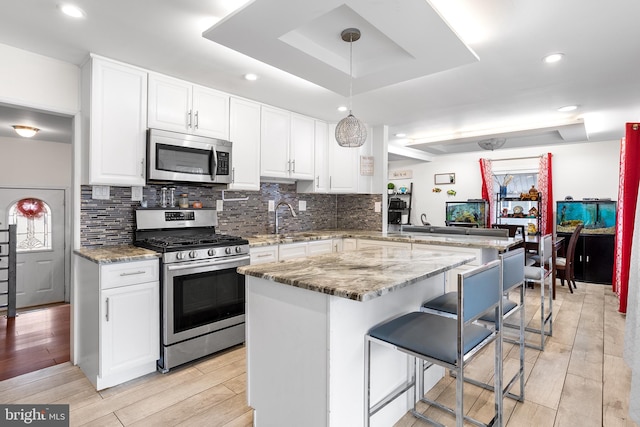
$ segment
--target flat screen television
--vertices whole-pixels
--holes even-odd
[[[581,201],[556,201],[556,231],[560,233],[572,233],[578,224],[583,224],[582,234],[615,234],[616,212],[617,205],[616,201],[606,200],[585,200]]]

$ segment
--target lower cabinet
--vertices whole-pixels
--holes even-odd
[[[105,264],[98,264],[81,257],[76,257],[76,263],[78,283],[77,289],[78,315],[76,322],[78,334],[77,345],[78,364],[97,390],[108,388],[155,371],[160,350],[159,275],[158,259]]]
[[[611,234],[590,235],[586,234],[581,234],[578,239],[575,251],[575,260],[574,275],[576,280],[590,283],[611,284],[613,272],[614,260],[615,236]],[[565,237],[565,250],[571,235],[566,233],[558,233],[558,236]]]
[[[250,264],[253,265],[279,261],[278,260],[278,245],[270,245],[264,246],[254,247],[250,248]]]

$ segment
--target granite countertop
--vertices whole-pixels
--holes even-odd
[[[295,232],[283,234],[266,234],[246,237],[251,247],[300,242],[338,238],[357,238],[423,244],[475,248],[486,248],[504,251],[521,243],[523,239],[507,238],[494,238],[482,236],[464,235],[453,235],[401,232],[387,232],[340,230],[317,230],[319,231]]]
[[[97,248],[82,248],[74,251],[74,253],[82,257],[99,264],[106,264],[119,262],[136,261],[147,259],[156,259],[160,257],[160,253],[131,245],[116,245]]]
[[[238,272],[245,275],[261,278],[301,288],[358,301],[366,301],[378,297],[472,261],[476,257],[472,255],[440,251],[422,250],[418,251],[388,247],[381,247],[320,255],[285,261],[239,267]]]

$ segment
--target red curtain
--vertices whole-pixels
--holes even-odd
[[[494,179],[493,181],[492,164],[491,159],[483,159],[479,159],[482,182],[482,198],[488,201],[489,215],[486,216],[487,220],[485,227],[489,228],[494,221],[495,215],[495,193],[493,189]]]
[[[538,181],[538,191],[542,193],[543,201],[542,205],[540,206],[541,224],[541,234],[544,235],[553,233],[553,226],[554,222],[553,211],[552,168],[552,153],[546,153],[541,156],[539,166]]]
[[[626,137],[621,140],[620,159],[620,175],[616,222],[615,253],[615,263],[612,281],[613,291],[617,293],[619,300],[619,311],[624,314],[627,310],[627,297],[632,241],[634,229],[634,221],[638,192],[638,185],[640,181],[640,167],[638,163],[640,159],[640,123],[626,123]]]

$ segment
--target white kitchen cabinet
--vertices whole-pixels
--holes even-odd
[[[278,253],[279,261],[282,261],[290,259],[305,257],[309,255],[307,242],[298,243],[280,244],[278,248]]]
[[[278,245],[267,245],[269,246],[251,247],[250,250],[250,262],[252,265],[273,262],[278,262]]]
[[[315,124],[313,119],[283,110],[262,105],[261,124],[261,145],[260,176],[271,178],[313,180]]]
[[[148,127],[152,128],[218,138],[229,140],[229,95],[215,90],[170,77],[150,72],[149,76],[148,117]]]
[[[357,239],[353,238],[345,238],[343,239],[342,240],[342,251],[350,251],[357,250]]]
[[[82,66],[82,106],[84,142],[82,183],[93,185],[139,186],[145,185],[146,120],[147,114],[147,71],[94,55]]]
[[[232,182],[228,187],[232,190],[245,190],[256,191],[260,190],[260,131],[261,107],[259,103],[237,98],[230,98],[230,139],[233,143],[232,150]]]
[[[373,247],[392,247],[406,249],[411,249],[411,243],[407,242],[401,242],[381,240],[357,239],[357,248],[361,249]]]
[[[323,240],[309,241],[308,243],[307,254],[308,256],[324,254],[330,253],[334,252],[333,242],[332,238],[327,240]]]
[[[315,120],[314,125],[315,129],[314,146],[314,177],[313,181],[303,180],[297,182],[297,191],[301,193],[329,193],[329,181],[329,126],[327,122]]]
[[[329,161],[329,191],[333,193],[357,193],[358,189],[358,178],[359,170],[358,166],[359,160],[359,148],[347,148],[339,146],[335,138],[335,124],[329,125],[328,145]]]
[[[343,251],[344,243],[344,239],[340,238],[338,238],[332,240],[332,244],[333,248],[332,247],[332,252],[337,253],[337,252],[341,252]]]
[[[159,268],[157,259],[106,264],[99,264],[81,257],[76,256],[76,264],[78,284],[77,291],[78,308],[77,329],[77,363],[98,391],[155,371],[160,352]]]

